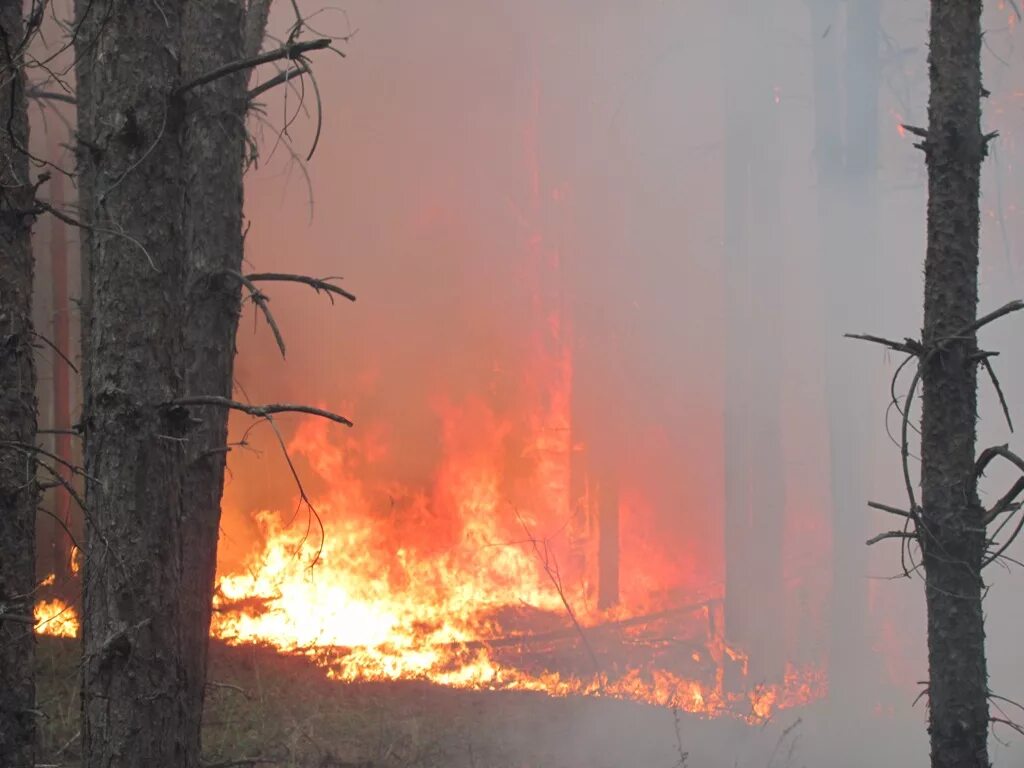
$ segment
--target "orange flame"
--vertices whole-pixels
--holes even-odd
[[[75,638],[79,632],[79,621],[75,609],[58,599],[47,601],[39,601],[34,608],[35,630],[36,634],[68,638]]]

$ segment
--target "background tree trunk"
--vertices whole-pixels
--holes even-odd
[[[30,239],[34,196],[29,176],[27,115],[22,64],[12,56],[22,54],[25,34],[20,0],[0,0],[0,764],[14,768],[34,767],[35,719],[33,593],[35,578],[35,518],[38,493],[34,449],[36,437],[36,374],[33,357],[32,318],[33,265]]]
[[[778,632],[779,617],[784,615],[781,556],[784,525],[784,478],[780,418],[781,214],[779,200],[779,136],[770,26],[771,11],[766,3],[735,0],[726,6],[729,45],[724,45],[726,143],[725,194],[725,274],[727,307],[725,429],[725,540],[726,586],[725,630],[728,641],[749,654],[751,682],[781,679],[784,667]],[[736,50],[750,52],[760,64],[753,73]]]
[[[927,236],[922,367],[922,498],[919,529],[926,578],[929,675],[929,727],[932,765],[936,768],[989,768],[987,740],[989,723],[981,567],[986,539],[975,479],[975,428],[977,409],[976,342],[976,333],[966,331],[976,318],[978,289],[979,181],[986,143],[981,131],[981,0],[932,0],[929,45],[930,87],[928,136],[924,144],[928,174]]]

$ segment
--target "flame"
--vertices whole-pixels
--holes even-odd
[[[34,608],[35,630],[36,634],[68,638],[75,638],[79,632],[79,622],[77,614],[73,608],[59,599],[37,602]]]
[[[724,690],[725,666],[731,665],[746,676],[747,655],[727,645],[720,634],[721,617],[705,602],[683,611],[645,621],[636,608],[652,610],[642,601],[601,612],[594,607],[588,557],[572,558],[572,538],[565,533],[576,521],[561,511],[569,505],[567,461],[574,448],[567,429],[551,429],[568,403],[556,395],[548,399],[550,410],[531,419],[520,452],[510,451],[516,428],[475,398],[460,406],[438,402],[443,457],[430,487],[408,489],[389,484],[386,494],[365,479],[391,450],[377,435],[363,443],[350,436],[339,444],[331,441],[328,425],[314,419],[301,424],[288,450],[307,462],[326,485],[313,504],[324,531],[311,539],[310,527],[269,509],[255,515],[262,544],[240,567],[221,568],[211,634],[230,643],[267,643],[284,652],[307,655],[335,681],[420,679],[451,687],[542,692],[552,696],[591,695],[639,701],[706,715],[733,714],[759,722],[779,708],[797,706],[824,695],[824,672],[791,667],[777,684],[757,686],[752,692]],[[527,460],[517,483],[523,506],[510,503],[505,477],[510,463]],[[611,648],[643,649],[620,659]]]

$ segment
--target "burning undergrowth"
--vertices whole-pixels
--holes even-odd
[[[572,444],[549,427],[564,415],[553,411],[531,421],[534,434],[496,416],[483,401],[440,409],[440,461],[430,481],[410,488],[366,478],[387,477],[374,466],[388,461],[389,447],[379,432],[364,441],[350,435],[339,442],[320,421],[304,421],[289,444],[289,453],[308,468],[318,489],[313,509],[284,514],[265,510],[256,515],[261,544],[241,566],[220,571],[212,634],[232,644],[267,643],[282,651],[309,656],[333,679],[345,681],[422,680],[458,688],[535,691],[558,697],[584,695],[639,701],[706,715],[732,714],[754,720],[766,718],[776,709],[801,705],[824,695],[824,673],[814,665],[788,665],[779,680],[752,680],[745,652],[725,643],[721,594],[711,585],[678,581],[693,568],[677,567],[653,544],[627,558],[637,565],[635,584],[624,583],[617,605],[598,608],[595,525],[585,500],[570,500]],[[659,580],[669,587],[656,593],[644,587]]]

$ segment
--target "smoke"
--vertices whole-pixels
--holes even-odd
[[[859,744],[825,723],[824,745],[867,757],[921,747],[920,711],[906,715],[925,672],[922,588],[918,579],[882,580],[900,573],[896,545],[883,544],[859,560],[863,539],[892,525],[863,507],[868,498],[901,506],[899,454],[884,432],[888,380],[899,361],[840,337],[842,331],[912,336],[920,324],[920,269],[924,253],[924,163],[897,125],[926,123],[925,17],[882,4],[876,176],[866,198],[845,187],[837,194],[839,217],[821,214],[823,148],[816,145],[814,45],[842,35],[842,13],[825,29],[814,28],[805,2],[776,2],[763,28],[728,3],[574,1],[401,3],[391,0],[321,9],[310,23],[338,35],[356,29],[342,62],[325,56],[316,65],[324,121],[306,187],[299,161],[313,142],[313,94],[276,91],[258,128],[263,156],[247,185],[248,257],[254,268],[340,276],[359,301],[334,305],[301,286],[273,286],[271,307],[289,345],[282,361],[262,320],[248,312],[240,339],[239,388],[253,402],[308,402],[342,412],[356,421],[355,436],[387,445],[387,459],[367,467],[379,487],[431,487],[441,459],[446,411],[480,401],[525,440],[529,412],[548,397],[562,348],[572,351],[573,437],[600,468],[612,465],[620,493],[622,590],[670,592],[675,598],[720,596],[725,588],[726,416],[739,403],[764,403],[766,382],[775,381],[779,438],[774,447],[748,426],[751,466],[775,466],[783,482],[778,555],[785,589],[775,621],[756,619],[767,644],[800,661],[826,660],[834,636],[857,632],[864,650],[846,672],[869,679],[863,702],[830,701],[825,720],[833,723],[864,710],[879,743]],[[1021,174],[1016,170],[1020,59],[1005,8],[989,9],[992,52],[985,61],[991,97],[986,119],[1004,135],[985,171],[982,307],[990,308],[1018,294]],[[764,311],[765,283],[754,284],[741,307],[726,260],[730,227],[743,218],[727,206],[733,86],[772,101],[752,118],[775,132],[751,138],[761,160],[778,166],[774,189],[750,184],[751,264],[777,277],[776,304]],[[237,567],[258,536],[252,514],[262,509],[290,509],[296,492],[270,432],[249,438],[262,454],[232,453],[221,566]],[[995,571],[988,606],[993,689],[1010,697],[1024,689],[1016,641],[1021,627],[1012,603],[1020,575]],[[845,514],[863,517],[834,528],[830,456],[849,439],[864,473]],[[984,337],[983,345],[1005,351],[998,368],[1012,407],[1020,398],[1024,369],[1010,321]],[[853,563],[868,609],[828,604],[835,556]],[[1000,412],[988,384],[982,383],[981,445],[1006,442]],[[749,380],[730,375],[729,350],[764,361]],[[848,89],[870,74],[869,63],[852,60]],[[503,460],[509,477],[530,472],[518,453]],[[273,23],[286,29],[290,10],[281,6]],[[1001,494],[1005,476],[992,476],[992,493]],[[284,138],[273,133],[298,113]]]

